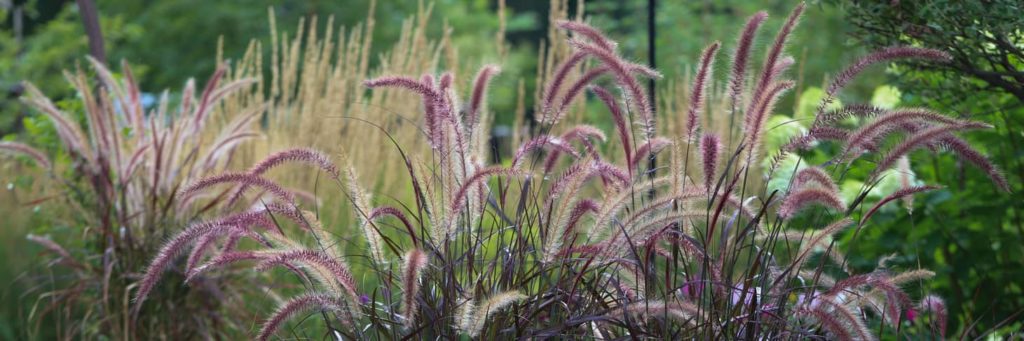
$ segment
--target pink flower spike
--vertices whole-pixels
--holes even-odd
[[[299,313],[312,310],[335,311],[342,310],[344,303],[329,294],[308,294],[293,298],[280,306],[276,312],[264,323],[257,338],[262,341],[267,340],[276,333],[283,323]]]
[[[837,192],[840,190],[831,177],[822,169],[818,167],[808,167],[800,170],[796,173],[791,187],[795,190],[803,188],[807,184],[814,183],[821,187],[833,192]]]
[[[6,141],[0,141],[0,150],[4,150],[26,155],[33,159],[41,167],[49,169],[52,165],[48,158],[42,152],[22,143]]]
[[[288,266],[292,264],[303,263],[325,268],[335,278],[331,278],[338,283],[353,300],[358,298],[357,290],[355,281],[348,267],[341,261],[333,258],[325,252],[302,249],[294,249],[292,250],[278,251],[268,254],[266,258],[256,267],[256,271],[264,271],[275,266]]]
[[[933,190],[941,189],[943,187],[937,186],[927,185],[925,186],[916,186],[903,188],[885,197],[869,209],[860,220],[860,224],[863,225],[865,221],[873,215],[876,211],[889,202],[918,193]]]
[[[784,219],[788,219],[794,216],[799,211],[814,203],[818,203],[836,210],[841,211],[845,209],[845,205],[840,197],[834,192],[819,188],[803,188],[787,196],[778,210],[778,215]]]
[[[569,43],[580,51],[597,59],[605,66],[609,67],[609,70],[615,78],[617,83],[624,89],[630,100],[635,106],[640,115],[644,129],[645,137],[650,138],[654,132],[654,112],[649,99],[637,80],[630,74],[630,69],[620,57],[611,52],[599,48],[591,44],[573,40]]]
[[[686,130],[686,137],[689,142],[694,139],[699,123],[699,115],[703,111],[706,93],[713,71],[712,67],[715,57],[721,44],[717,41],[706,47],[701,56],[699,69],[694,80],[687,113]]]
[[[338,179],[340,174],[336,165],[324,154],[312,148],[296,148],[280,151],[272,154],[258,163],[248,171],[255,175],[262,175],[271,169],[287,162],[297,162],[304,163],[318,167],[327,173],[333,179]]]
[[[936,61],[947,61],[951,59],[950,55],[941,51],[932,49],[909,47],[889,47],[860,58],[837,75],[835,77],[831,84],[827,87],[825,96],[819,104],[815,116],[823,112],[834,99],[837,93],[858,75],[868,67],[877,64],[887,62],[898,59],[907,59],[909,58]]]
[[[577,34],[586,38],[599,47],[607,51],[614,51],[616,48],[616,43],[605,37],[601,31],[585,23],[577,21],[572,21],[560,20],[555,24],[560,28]]]
[[[542,148],[546,148],[571,155],[574,157],[580,157],[579,153],[563,140],[559,138],[546,135],[541,135],[525,143],[518,149],[513,158],[510,168],[517,169],[521,167],[524,159],[532,152]]]
[[[1005,192],[1010,192],[1011,190],[1007,181],[1001,170],[995,165],[985,156],[970,146],[966,141],[951,135],[943,138],[939,143],[958,155],[963,159],[973,164],[984,172],[996,186]]]
[[[786,58],[780,59],[787,40],[793,30],[797,24],[804,10],[805,4],[800,2],[793,10],[783,26],[779,31],[769,51],[766,56],[762,69],[762,73],[754,92],[754,98],[761,97],[770,84],[775,81],[784,69],[793,62],[791,57],[787,63]]]
[[[419,94],[425,97],[434,97],[439,95],[433,90],[431,85],[424,83],[408,77],[396,76],[385,76],[383,77],[377,78],[364,81],[364,85],[369,88],[388,87],[402,88]]]
[[[715,178],[717,164],[721,148],[721,143],[719,138],[716,134],[708,133],[702,136],[699,148],[701,152],[701,160],[703,167],[705,191],[710,193],[712,189],[711,188]]]
[[[406,254],[403,269],[402,283],[403,287],[402,306],[402,313],[405,318],[405,324],[406,328],[411,328],[415,325],[418,306],[417,296],[420,288],[419,279],[424,268],[426,267],[428,259],[425,253],[418,249],[413,249]]]
[[[464,205],[468,191],[475,186],[484,182],[492,176],[501,175],[511,176],[520,174],[520,171],[510,168],[505,168],[498,166],[494,166],[478,170],[473,176],[464,181],[454,196],[451,200],[450,211],[450,216],[454,217],[460,214],[465,205]]]
[[[767,18],[767,12],[761,11],[751,16],[748,20],[739,38],[733,60],[731,73],[729,81],[729,98],[731,98],[734,106],[738,107],[740,95],[745,85],[745,79],[747,72],[747,68],[749,57],[757,31]]]
[[[304,163],[318,167],[329,175],[331,179],[339,180],[340,173],[336,165],[324,154],[311,148],[295,148],[277,152],[264,159],[251,168],[248,173],[254,175],[261,176],[269,170],[285,163],[294,162]],[[244,192],[248,189],[248,185],[243,184],[229,199],[227,205],[231,206],[239,200]]]
[[[633,160],[629,163],[633,164],[633,168],[638,168],[641,161],[645,160],[649,157],[656,154],[668,146],[672,144],[672,142],[666,138],[662,137],[657,137],[640,146],[637,150]]]
[[[468,113],[466,124],[471,127],[476,125],[478,117],[479,117],[482,104],[484,102],[487,89],[491,79],[500,72],[500,67],[493,65],[485,65],[478,73],[475,80]]]
[[[279,185],[267,179],[260,176],[246,173],[229,173],[231,172],[209,177],[202,179],[186,188],[179,193],[179,199],[182,204],[187,204],[190,198],[209,187],[220,184],[230,183],[261,188],[269,192],[286,203],[293,203],[295,199],[294,195]]]
[[[633,150],[631,144],[631,131],[628,126],[624,115],[620,106],[611,93],[605,89],[597,86],[589,87],[606,106],[610,111],[623,147],[626,160],[632,160]],[[633,168],[631,164],[628,168],[631,177],[633,173]]]
[[[601,130],[595,127],[587,125],[579,125],[564,133],[561,137],[562,140],[568,143],[576,141],[584,145],[586,152],[596,159],[600,159],[600,155],[596,149],[592,140],[604,142],[607,138]],[[544,173],[547,174],[553,169],[562,153],[559,149],[551,149],[547,158],[544,163]]]
[[[225,234],[229,231],[236,228],[222,225],[207,223],[200,223],[191,226],[180,232],[163,245],[160,250],[147,267],[146,271],[138,285],[138,290],[134,298],[133,313],[137,314],[148,295],[162,277],[162,273],[170,266],[172,261],[196,241],[200,237],[210,233]]]
[[[396,208],[388,206],[381,206],[373,209],[369,214],[367,220],[374,221],[381,218],[381,217],[390,215],[400,220],[409,233],[414,245],[418,245],[418,241],[413,226],[404,213]]]
[[[975,129],[988,129],[992,126],[984,123],[970,121],[962,123],[937,126],[922,130],[909,137],[901,143],[889,150],[877,164],[875,170],[870,176],[873,178],[892,167],[899,158],[911,152],[916,149],[935,141],[936,138],[940,138],[946,136],[951,133],[957,131]]]
[[[918,121],[923,121],[947,124],[957,124],[963,122],[925,109],[910,108],[885,112],[869,123],[862,126],[854,132],[850,134],[846,142],[846,151],[854,151],[859,148],[865,149],[864,145],[872,144],[873,141],[878,139],[887,132],[893,131],[892,128],[903,124]]]
[[[561,118],[558,113],[552,113],[555,99],[560,91],[567,78],[569,73],[585,58],[585,54],[579,52],[575,52],[566,59],[556,70],[554,74],[547,83],[547,86],[543,94],[543,99],[541,109],[541,123],[552,125],[558,122]]]

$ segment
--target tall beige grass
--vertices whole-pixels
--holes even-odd
[[[374,192],[389,195],[400,193],[409,185],[398,146],[411,155],[429,155],[422,129],[421,101],[394,90],[366,91],[362,81],[381,74],[435,74],[441,66],[466,75],[474,70],[476,63],[463,63],[451,39],[452,29],[445,23],[441,36],[432,36],[427,29],[432,17],[433,5],[420,5],[417,12],[404,20],[398,40],[379,55],[371,55],[375,25],[375,2],[372,2],[365,22],[349,27],[337,26],[331,16],[324,23],[317,17],[301,20],[292,33],[277,26],[273,9],[269,13],[270,23],[269,46],[255,38],[241,59],[235,63],[230,78],[254,78],[259,81],[246,93],[225,104],[229,110],[266,102],[267,109],[263,125],[265,139],[244,146],[233,163],[240,168],[255,163],[261,155],[293,147],[311,147],[325,152],[345,166],[351,165],[366,178],[360,180]],[[285,169],[274,176],[290,188],[314,188],[317,178],[315,173],[303,172],[288,173]],[[338,190],[313,193],[323,206],[347,205]],[[326,210],[327,219],[354,222],[347,210]],[[505,53],[504,31],[498,30],[495,48],[499,55]],[[224,61],[227,57],[218,52],[218,60]],[[268,49],[270,61],[263,56]]]

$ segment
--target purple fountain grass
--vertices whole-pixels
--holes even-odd
[[[890,202],[904,197],[911,196],[917,193],[934,190],[941,189],[941,186],[927,185],[923,186],[915,186],[902,188],[886,196],[868,210],[862,217],[860,223],[862,225],[880,208]]]
[[[556,113],[552,112],[554,105],[554,101],[571,71],[585,59],[586,55],[581,52],[575,52],[559,65],[555,72],[551,77],[543,94],[542,105],[542,114],[540,122],[551,125],[558,122],[561,118],[561,113]]]
[[[252,251],[231,251],[217,255],[205,263],[197,266],[186,274],[185,284],[192,283],[196,278],[212,269],[226,266],[230,264],[246,261],[260,261],[265,259],[266,255],[260,252]]]
[[[827,126],[812,127],[808,133],[798,136],[793,137],[788,143],[781,148],[782,151],[789,152],[800,150],[806,150],[810,148],[814,142],[821,141],[839,141],[844,143],[848,140],[850,132],[845,129]]]
[[[583,52],[592,57],[598,59],[605,67],[606,65],[618,84],[622,87],[628,96],[630,103],[633,103],[640,116],[644,130],[645,138],[651,138],[654,133],[654,110],[647,95],[643,90],[639,83],[630,72],[632,68],[618,56],[612,52],[598,48],[594,45],[579,41],[571,40],[570,44],[579,51]]]
[[[424,74],[419,82],[409,77],[393,76],[386,76],[364,81],[364,86],[370,88],[391,87],[405,89],[418,94],[422,97],[425,116],[424,114],[428,139],[435,148],[439,146],[442,140],[441,133],[438,120],[440,119],[439,115],[446,115],[442,112],[438,112],[438,108],[443,101],[444,94],[434,86],[434,78],[428,74]]]
[[[786,92],[795,86],[795,82],[789,81],[781,81],[772,84],[768,87],[763,96],[751,99],[751,109],[746,114],[744,118],[743,132],[746,135],[745,140],[749,147],[748,162],[756,156],[758,147],[760,148],[764,131],[764,126],[771,112],[773,112],[779,98]]]
[[[501,71],[497,65],[486,65],[479,71],[475,79],[469,108],[467,115],[466,123],[471,127],[476,125],[483,104],[485,100],[485,96],[487,92],[487,88],[492,78]]]
[[[713,190],[711,188],[716,175],[716,169],[722,146],[719,137],[715,134],[711,133],[707,133],[702,136],[699,146],[703,168],[704,181],[705,191],[709,193]]]
[[[268,251],[266,256],[255,268],[256,271],[265,271],[275,266],[285,266],[293,264],[305,264],[312,267],[321,267],[329,272],[332,277],[327,279],[332,280],[343,288],[345,293],[354,300],[358,299],[357,289],[355,281],[348,267],[342,260],[336,259],[324,252],[312,250],[301,249],[298,250]]]
[[[542,135],[532,139],[521,145],[514,155],[510,168],[515,169],[521,168],[524,159],[533,151],[543,148],[548,148],[555,152],[568,154],[576,158],[580,157],[579,153],[568,144],[567,142],[560,138],[546,135]]]
[[[825,109],[833,102],[837,93],[858,75],[868,67],[873,65],[900,59],[916,59],[936,61],[946,61],[952,59],[947,53],[940,51],[931,49],[910,47],[890,47],[870,54],[859,59],[838,74],[826,89],[825,95],[819,104],[815,115],[823,113]]]
[[[422,99],[424,114],[425,126],[428,140],[433,148],[440,148],[443,138],[439,120],[439,116],[445,114],[439,111],[439,104],[442,100],[443,95],[435,88],[435,81],[432,75],[428,74],[423,74],[421,77],[420,83],[431,92],[427,93],[420,93]],[[418,93],[418,90],[410,90]],[[375,88],[371,84],[370,88]]]
[[[25,101],[48,117],[53,124],[61,141],[65,145],[67,152],[80,155],[87,161],[89,166],[96,167],[95,160],[91,151],[90,144],[78,125],[74,124],[44,95],[33,85],[29,83],[24,86],[27,94]]]
[[[78,276],[73,286],[85,288],[62,303],[69,305],[124,307],[132,304],[121,304],[122,296],[97,294],[93,287],[112,292],[128,292],[132,287],[122,278],[131,278],[139,264],[161,249],[163,232],[175,237],[189,214],[182,209],[178,190],[185,184],[212,173],[232,159],[239,142],[257,135],[249,126],[265,106],[234,102],[229,106],[219,106],[220,102],[232,94],[255,84],[251,79],[224,80],[226,68],[222,65],[197,100],[194,93],[194,82],[187,83],[180,106],[169,111],[166,92],[148,114],[140,101],[141,93],[130,69],[123,63],[123,77],[119,79],[101,63],[90,59],[95,78],[82,71],[64,74],[79,95],[80,104],[75,115],[63,112],[33,86],[27,85],[26,103],[52,122],[66,158],[60,162],[70,166],[68,174],[51,173],[64,189],[60,192],[78,193],[68,198],[81,216],[74,219],[91,222],[95,225],[81,233],[79,243],[102,245],[103,267],[110,271]],[[109,331],[74,331],[98,337],[130,338],[128,326],[138,314],[115,314],[101,325],[124,325],[126,329],[115,328]],[[200,233],[186,240],[186,247],[199,240],[204,247],[220,243],[219,236],[236,234],[250,226],[231,226],[212,234]],[[155,334],[176,336],[165,314],[142,315],[140,323],[153,328]],[[196,321],[212,321],[212,309],[179,306],[185,315],[195,314]],[[215,112],[226,121],[214,127],[220,132],[203,127]],[[152,288],[154,279],[151,273],[148,283],[138,282],[142,299]],[[198,251],[189,263],[193,267],[203,251]],[[79,124],[72,116],[84,116],[84,124]],[[173,256],[185,250],[164,250]],[[54,287],[55,292],[68,289]],[[155,265],[152,269],[165,269]]]
[[[249,169],[249,173],[256,175],[262,175],[271,169],[286,163],[293,162],[303,163],[318,167],[327,173],[333,179],[338,180],[340,176],[339,168],[325,154],[311,148],[296,148],[280,151],[272,154]]]
[[[189,203],[191,198],[202,191],[210,187],[221,184],[230,184],[245,185],[251,187],[258,187],[272,194],[277,198],[286,203],[295,203],[295,198],[294,194],[286,190],[276,183],[263,177],[247,173],[230,173],[230,172],[212,176],[202,179],[180,191],[178,195],[180,202],[184,205]]]
[[[363,84],[368,88],[391,87],[405,89],[416,93],[427,98],[433,98],[441,95],[433,88],[433,78],[428,75],[424,75],[422,80],[418,81],[412,78],[399,76],[388,76],[367,80]]]
[[[275,220],[278,216],[283,217],[294,223],[298,226],[308,231],[312,229],[308,221],[302,215],[301,211],[295,206],[290,204],[273,203],[261,204],[254,210],[237,214],[221,219],[224,224],[237,225],[258,225],[273,228],[278,228]],[[281,234],[279,230],[273,229],[268,230],[274,232]]]
[[[463,326],[471,337],[477,337],[483,328],[486,320],[495,313],[517,302],[529,298],[515,290],[492,295],[487,301],[483,302],[471,316],[468,320],[468,325]]]
[[[839,321],[835,315],[831,313],[819,308],[801,307],[797,307],[794,312],[798,316],[808,316],[818,321],[824,329],[835,336],[836,340],[845,341],[850,341],[855,340],[848,329]]]
[[[286,163],[296,162],[308,164],[318,167],[329,175],[333,179],[338,181],[340,176],[339,168],[324,154],[311,148],[296,148],[280,151],[272,154],[249,169],[248,173],[254,175],[261,176],[270,170]],[[240,199],[250,185],[242,184],[238,190],[230,197],[227,203],[228,206],[232,205]]]
[[[763,11],[751,16],[739,37],[725,89],[735,115],[743,115],[743,144],[746,161],[725,159],[721,137],[700,124],[712,91],[714,61],[722,47],[717,42],[702,50],[678,142],[697,143],[703,185],[692,183],[683,168],[688,157],[681,150],[661,177],[641,177],[642,161],[669,145],[670,140],[654,135],[654,103],[640,84],[641,77],[658,76],[653,69],[626,61],[603,32],[578,21],[557,23],[572,36],[569,55],[554,54],[564,62],[554,68],[538,91],[537,116],[545,131],[528,138],[512,153],[508,168],[489,161],[480,143],[488,138],[486,92],[498,69],[488,64],[476,73],[468,101],[460,104],[454,74],[446,71],[417,78],[384,76],[364,82],[367,87],[396,87],[418,94],[431,151],[426,155],[403,156],[412,182],[412,200],[373,208],[369,195],[347,180],[362,232],[371,242],[356,251],[373,259],[360,275],[375,286],[372,296],[362,296],[335,237],[327,233],[314,212],[299,210],[291,200],[274,200],[263,208],[207,222],[208,228],[173,238],[151,266],[163,272],[181,251],[193,247],[184,265],[189,281],[201,273],[241,262],[239,271],[265,270],[279,265],[297,273],[304,289],[269,318],[258,336],[266,340],[299,314],[319,310],[331,332],[340,337],[477,338],[541,338],[638,335],[687,337],[699,332],[704,338],[785,337],[864,339],[875,337],[866,325],[899,322],[899,313],[913,305],[900,285],[928,278],[928,272],[851,274],[837,242],[840,233],[855,223],[849,216],[863,204],[859,199],[847,207],[825,166],[796,169],[786,196],[759,200],[741,179],[760,151],[779,100],[795,84],[783,78],[796,61],[783,51],[805,8],[800,3],[782,25],[756,74],[750,61],[757,34],[767,17]],[[954,150],[989,174],[998,173],[985,158],[952,133],[977,128],[982,124],[904,109],[890,111],[854,104],[818,116],[807,134],[793,138],[773,161],[778,164],[786,152],[813,146],[814,141],[855,141],[859,152],[875,152],[888,146],[890,134],[907,134],[909,138],[879,157],[883,168],[892,154],[901,157],[920,147]],[[264,178],[266,170],[291,161],[315,166],[337,178],[337,168],[314,150],[277,153],[243,173],[203,179],[180,192],[183,199],[222,182],[245,185],[233,188],[257,187],[279,198],[298,195]],[[608,136],[593,126],[570,126],[559,132],[548,132],[582,97],[587,88],[609,109],[625,158],[603,153],[620,147],[602,145]],[[832,96],[868,65],[923,52],[894,50],[862,60],[843,73],[826,95]],[[317,249],[281,231],[276,215],[293,222],[317,240]],[[862,224],[884,204],[922,190],[907,185],[860,216]],[[786,266],[780,265],[775,241],[800,243]],[[871,123],[851,130],[838,124],[850,115],[870,119]],[[791,218],[813,206],[823,206],[838,213]],[[403,258],[400,266],[380,259],[385,247]],[[502,179],[493,193],[487,184],[496,176],[526,176],[522,181]],[[543,161],[543,178],[533,180],[530,160]],[[796,222],[817,227],[810,232],[784,229]],[[139,291],[151,292],[153,279],[148,272]],[[721,190],[716,185],[726,160],[729,168]],[[636,138],[630,119],[642,126],[644,136]],[[810,268],[812,260],[828,268],[827,274]],[[776,217],[778,232],[769,233],[766,224]],[[242,238],[256,238],[261,245],[237,242]],[[347,331],[329,325],[340,318]],[[549,321],[569,321],[553,329]],[[787,301],[791,294],[800,297],[794,305]],[[875,183],[879,173],[864,182]]]
[[[418,245],[419,243],[413,226],[404,213],[395,207],[385,206],[377,207],[369,212],[367,219],[371,221],[376,221],[385,216],[392,216],[399,220],[408,231],[414,245]]]
[[[565,244],[571,244],[570,236],[575,235],[575,227],[583,216],[588,213],[595,214],[597,213],[600,207],[596,201],[589,199],[584,199],[577,202],[571,213],[562,238],[566,239]]]
[[[596,159],[600,159],[600,154],[596,149],[593,140],[604,142],[607,138],[603,131],[595,127],[587,125],[578,125],[569,130],[561,135],[560,139],[567,142],[577,141],[585,146],[586,154]],[[548,156],[544,163],[544,173],[548,173],[553,169],[562,153],[558,148],[552,148],[549,152]]]
[[[186,276],[191,277],[196,267],[205,255],[207,249],[212,248],[218,241],[221,235],[209,233],[198,238],[187,259],[185,267]]]
[[[852,288],[866,285],[882,292],[886,295],[885,309],[879,309],[883,315],[883,319],[895,326],[898,322],[902,311],[911,305],[911,300],[909,296],[896,285],[892,281],[890,276],[880,273],[868,273],[849,277],[836,283],[824,296],[834,296],[846,291],[852,290]]]
[[[619,256],[625,256],[628,252],[627,244],[621,243],[627,239],[633,240],[635,245],[643,245],[643,244],[656,241],[656,236],[665,231],[681,225],[680,221],[703,218],[707,216],[707,211],[678,211],[661,215],[648,215],[660,218],[650,219],[640,219],[637,217],[631,217],[629,222],[632,226],[626,231],[620,231],[614,234],[612,238],[613,243],[611,245],[614,255]]]
[[[427,255],[418,249],[413,249],[406,254],[403,269],[402,284],[403,290],[402,303],[402,315],[405,317],[404,324],[406,328],[412,328],[416,322],[416,315],[418,308],[418,302],[416,298],[418,295],[420,287],[419,280],[423,270],[426,266],[428,261]]]
[[[836,109],[817,115],[811,129],[836,123],[851,117],[874,117],[880,115],[889,111],[889,110],[868,104],[848,104]]]
[[[624,151],[625,159],[632,160],[633,150],[631,144],[631,131],[627,125],[626,118],[620,106],[609,91],[601,87],[595,86],[591,86],[590,88],[606,106],[610,111]],[[632,165],[629,165],[628,168],[630,176],[634,173]]]
[[[233,230],[238,229],[238,227],[212,223],[198,223],[190,226],[165,243],[146,269],[145,274],[140,282],[139,287],[134,299],[134,306],[133,311],[137,314],[148,295],[160,279],[163,273],[170,265],[176,256],[183,252],[198,239],[203,236],[209,234],[226,234]]]
[[[345,309],[345,302],[341,301],[333,295],[320,293],[302,295],[291,299],[280,307],[269,319],[264,322],[257,339],[260,340],[267,340],[276,333],[283,323],[297,314],[311,310],[338,311]],[[349,328],[355,327],[349,324]]]
[[[27,234],[26,239],[39,245],[52,254],[57,255],[57,259],[52,262],[55,264],[63,264],[80,271],[88,271],[90,267],[76,260],[69,251],[49,238],[32,234]]]
[[[606,66],[598,66],[588,70],[566,90],[557,109],[557,117],[556,122],[562,118],[577,97],[582,93],[584,89],[591,85],[600,77],[609,73],[612,69]],[[628,64],[630,71],[651,78],[660,78],[661,74],[649,69],[640,65],[632,64]]]
[[[762,69],[761,75],[753,92],[753,98],[761,98],[768,88],[782,72],[790,63],[785,62],[785,58],[780,59],[787,40],[793,30],[796,26],[804,10],[805,5],[802,1],[794,8],[784,24],[777,34],[775,39],[766,55]]]
[[[583,73],[565,92],[561,99],[556,112],[556,118],[553,122],[558,122],[564,115],[577,97],[589,86],[596,80],[610,71],[610,68],[606,66],[597,66],[599,67],[592,68]]]
[[[1007,180],[1000,169],[996,166],[985,156],[973,148],[965,141],[952,135],[947,135],[941,139],[939,143],[943,146],[957,154],[960,158],[973,164],[984,172],[990,179],[994,183],[1005,192],[1010,192],[1011,190]]]
[[[200,97],[193,119],[193,130],[198,132],[205,121],[205,116],[207,109],[213,101],[211,101],[212,95],[218,83],[224,76],[227,71],[227,66],[224,64],[219,64],[213,75],[208,80]]]
[[[616,51],[617,44],[606,37],[604,35],[601,31],[585,23],[577,21],[560,20],[556,22],[557,27],[577,34],[586,38],[599,47],[608,51]]]
[[[517,176],[523,173],[519,170],[497,166],[492,166],[478,170],[461,184],[451,199],[451,203],[449,207],[449,217],[455,218],[461,213],[467,198],[467,194],[470,189],[484,182],[492,176]]]
[[[448,92],[452,90],[454,83],[454,73],[450,71],[444,71],[441,75],[438,80],[438,87],[442,94],[443,95],[447,94]]]
[[[832,192],[836,193],[840,192],[838,186],[829,174],[819,167],[805,167],[807,168],[800,169],[794,176],[791,187],[794,189],[799,189],[810,183],[814,183]]]
[[[581,93],[583,88],[605,73],[612,71],[619,82],[625,86],[630,80],[622,78],[633,78],[627,74],[634,71],[645,76],[659,78],[660,74],[655,71],[644,66],[630,63],[621,60],[615,54],[616,47],[614,42],[604,36],[602,32],[582,22],[560,21],[557,25],[561,28],[577,34],[593,43],[594,51],[579,50],[570,55],[556,70],[543,94],[542,105],[542,123],[553,124],[559,121],[567,108],[575,97]],[[555,108],[555,100],[570,72],[582,62],[587,55],[592,55],[596,52],[604,54],[608,59],[596,56],[606,64],[608,60],[616,60],[615,65],[607,65],[597,67],[590,70],[574,83],[565,94],[557,111],[553,112]],[[578,40],[570,40],[581,44],[590,45]],[[631,82],[636,85],[635,78]]]
[[[374,223],[374,220],[369,217],[372,210],[371,196],[360,186],[354,166],[349,166],[346,172],[347,178],[347,194],[353,209],[353,215],[358,218],[358,223],[369,248],[370,257],[376,264],[383,264],[387,261],[384,252],[382,233]]]
[[[745,85],[745,79],[751,51],[757,31],[767,18],[767,12],[761,11],[751,16],[746,23],[738,40],[736,49],[733,56],[731,72],[729,79],[728,96],[732,103],[733,109],[738,108],[741,94]]]
[[[627,171],[620,168],[613,164],[599,160],[595,160],[592,164],[593,169],[604,181],[612,183],[617,183],[619,189],[626,188],[632,183],[632,179],[629,175]]]
[[[582,163],[577,163],[567,169],[552,183],[547,196],[544,201],[544,215],[548,217],[548,229],[544,237],[542,262],[547,263],[554,261],[563,244],[566,240],[565,236],[572,221],[573,211],[578,201],[578,194],[588,180],[598,173],[597,168],[589,165],[593,162],[585,159]]]
[[[775,63],[768,75],[770,79],[778,79],[796,63],[795,59],[791,56],[784,56]]]
[[[0,141],[0,150],[4,150],[25,155],[31,158],[36,162],[38,166],[48,169],[52,168],[52,164],[45,155],[45,154],[27,145],[21,143],[8,141]]]
[[[629,161],[631,167],[635,169],[639,167],[640,162],[647,160],[648,156],[654,155],[672,144],[671,140],[663,137],[655,137],[643,144],[637,149],[633,159]]]
[[[812,204],[819,204],[840,211],[845,210],[845,205],[836,192],[821,188],[800,188],[786,197],[778,209],[778,214],[780,218],[787,219],[792,218],[796,213]]]
[[[947,124],[956,124],[964,122],[924,109],[911,108],[909,109],[904,109],[889,111],[881,115],[876,119],[851,133],[846,142],[846,151],[852,151],[858,148],[865,144],[877,144],[878,140],[882,138],[885,132],[891,131],[891,127],[900,127],[901,124],[917,121],[923,121]]]
[[[628,218],[624,219],[623,225],[629,227],[626,232],[635,233],[643,228],[638,228],[634,229],[633,226],[645,226],[666,224],[676,222],[681,218],[690,217],[705,217],[707,212],[691,210],[673,209],[673,206],[686,199],[685,197],[676,195],[668,195],[651,200],[648,204],[632,213]]]
[[[934,126],[920,131],[909,137],[899,144],[890,149],[877,163],[874,171],[871,176],[873,178],[892,167],[899,158],[933,141],[937,138],[941,138],[952,132],[973,129],[990,129],[991,125],[978,122],[965,122],[955,124]]]
[[[577,162],[563,170],[560,175],[552,180],[548,190],[547,202],[549,203],[560,197],[565,192],[567,187],[574,179],[585,178],[591,175],[594,168],[589,167],[584,163]]]
[[[694,141],[699,124],[699,115],[703,112],[706,95],[712,76],[714,59],[720,47],[720,43],[716,41],[704,49],[701,56],[697,73],[694,79],[687,112],[687,118],[685,130],[685,136],[688,141]]]

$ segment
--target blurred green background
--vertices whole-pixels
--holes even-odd
[[[973,337],[993,327],[1019,328],[1021,324],[1000,324],[1024,310],[1024,234],[1022,184],[1024,180],[1024,112],[1020,98],[967,72],[903,65],[868,72],[840,99],[845,103],[869,102],[930,107],[958,116],[969,116],[997,125],[994,130],[967,135],[1005,171],[1014,193],[999,193],[981,172],[945,154],[918,154],[913,163],[918,180],[946,185],[948,189],[921,196],[912,216],[891,209],[845,247],[855,269],[869,272],[884,255],[896,254],[889,266],[903,269],[921,267],[937,271],[937,277],[924,285],[950,302],[952,336],[968,327]],[[291,30],[303,16],[335,17],[335,24],[350,26],[366,19],[368,1],[219,1],[197,0],[153,1],[107,0],[97,2],[108,59],[112,64],[123,59],[132,63],[143,88],[153,92],[180,87],[190,77],[204,79],[214,70],[219,38],[223,37],[223,56],[239,59],[251,38],[269,42],[268,8],[273,7],[279,29]],[[865,3],[854,1],[811,1],[787,51],[797,59],[798,91],[786,97],[778,113],[798,117],[804,94],[813,100],[815,90],[832,74],[870,48],[905,43],[929,46],[938,43],[901,31],[911,24],[950,34],[937,39],[960,40],[965,49],[972,49],[971,39],[982,41],[991,35],[1007,35],[1011,50],[1022,50],[1019,18],[992,15],[958,2],[916,1]],[[55,148],[55,140],[39,127],[39,119],[17,100],[23,90],[21,81],[31,81],[54,99],[73,95],[60,71],[78,67],[89,50],[78,8],[73,0],[0,0],[0,135],[6,140],[16,139]],[[796,2],[792,1],[706,1],[659,1],[656,16],[657,64],[668,80],[691,70],[702,48],[714,40],[722,40],[729,50],[746,17],[761,9],[772,14],[764,31],[773,32]],[[24,293],[31,290],[30,269],[46,265],[37,246],[24,242],[28,233],[49,230],[32,198],[19,197],[14,190],[40,186],[31,179],[17,175],[21,167],[2,162],[0,208],[0,339],[17,339],[26,335],[35,298]],[[527,95],[533,92],[538,44],[547,36],[548,3],[543,1],[508,1],[507,34],[510,52],[503,69],[515,77],[499,77],[490,100],[499,125],[513,121],[516,82],[523,78]],[[491,47],[499,24],[496,1],[435,0],[431,35],[440,36],[447,21],[462,60],[486,62],[498,59]],[[620,44],[624,56],[647,62],[647,1],[594,0],[586,2],[585,15]],[[379,1],[376,10],[375,50],[385,48],[397,39],[402,20],[417,11],[415,1]],[[977,18],[962,25],[975,33],[954,34],[957,16]],[[1010,52],[1006,67],[1020,74],[1024,61]],[[879,22],[895,25],[895,33],[873,30]],[[994,1],[1009,4],[1006,13],[1020,16],[1016,1]],[[717,72],[724,74],[726,63],[720,60]],[[1020,87],[1020,77],[1006,78]],[[761,43],[765,45],[770,33],[762,33]],[[532,107],[533,96],[527,96],[527,109]]]

